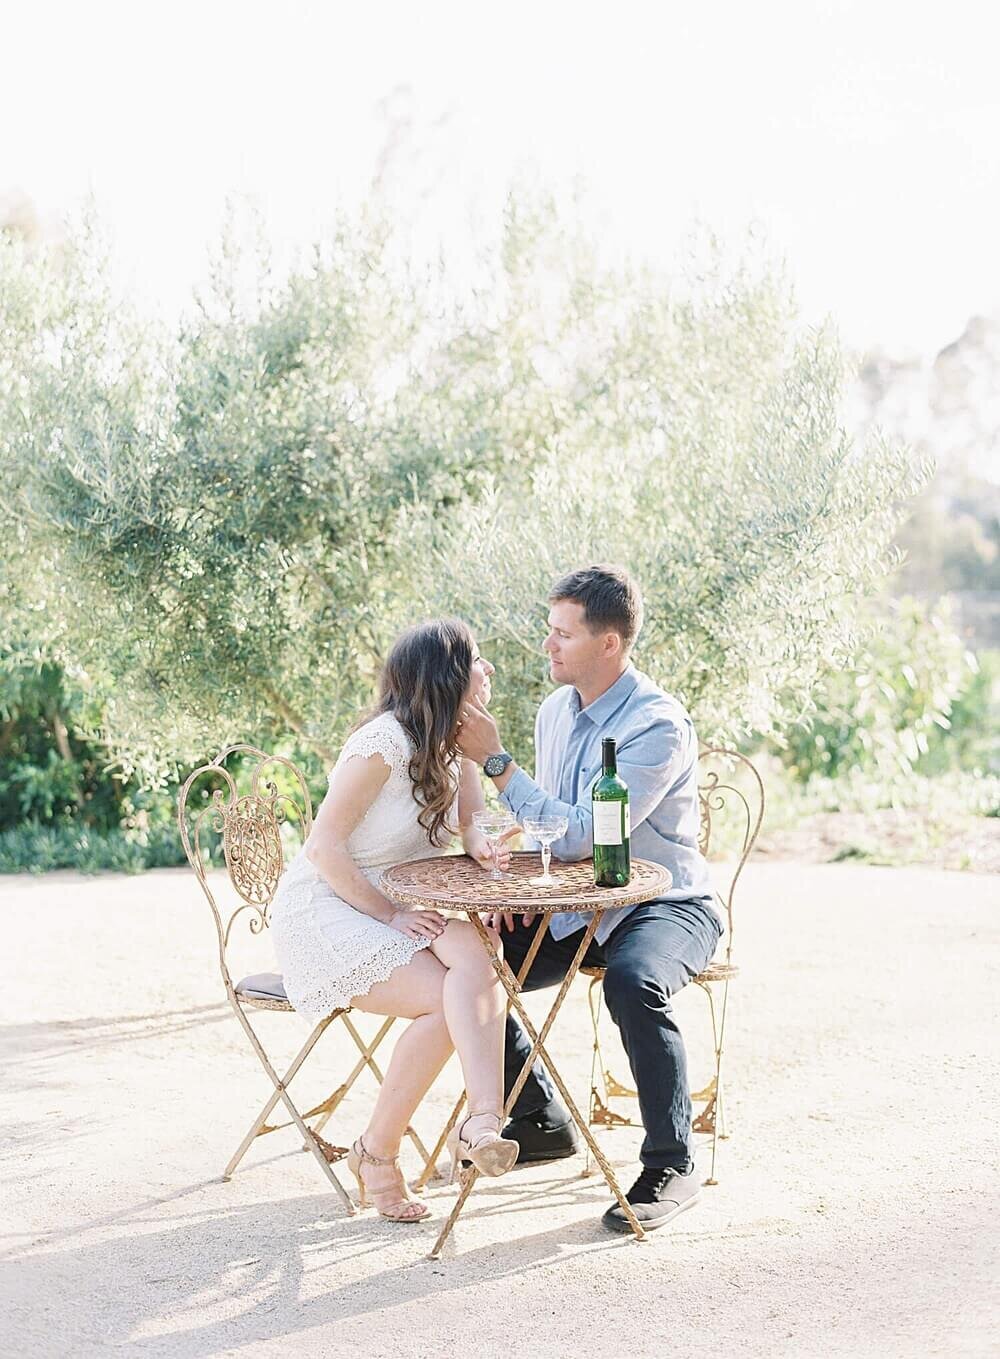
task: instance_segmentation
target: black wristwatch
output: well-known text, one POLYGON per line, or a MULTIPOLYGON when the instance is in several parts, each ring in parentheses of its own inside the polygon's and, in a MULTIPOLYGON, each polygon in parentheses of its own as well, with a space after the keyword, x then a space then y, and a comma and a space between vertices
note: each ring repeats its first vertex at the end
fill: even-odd
POLYGON ((492 778, 496 778, 502 775, 514 758, 509 752, 502 751, 488 757, 484 763, 483 768, 486 775, 492 778))

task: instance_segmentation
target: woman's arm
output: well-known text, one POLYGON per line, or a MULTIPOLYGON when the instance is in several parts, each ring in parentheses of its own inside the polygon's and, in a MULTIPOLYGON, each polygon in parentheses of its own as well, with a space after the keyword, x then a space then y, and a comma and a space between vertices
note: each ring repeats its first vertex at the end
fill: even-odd
POLYGON ((434 911, 403 911, 376 888, 360 870, 346 847, 349 838, 375 801, 389 777, 390 769, 380 754, 350 758, 337 768, 331 779, 328 793, 319 810, 305 849, 307 859, 316 867, 338 896, 359 911, 414 938, 436 938, 444 928, 444 920, 434 911))
POLYGON ((485 799, 478 766, 470 759, 463 758, 461 764, 458 811, 460 828, 464 839, 467 830, 473 830, 472 819, 474 813, 485 809, 485 799))
MULTIPOLYGON (((490 870, 493 866, 493 860, 486 837, 471 823, 474 812, 485 810, 486 804, 478 766, 471 759, 463 758, 460 775, 458 809, 460 827, 464 852, 471 857, 485 869, 490 870)), ((497 865, 502 871, 509 865, 510 853, 509 846, 502 842, 498 848, 497 865)), ((519 833, 520 828, 515 826, 505 835, 506 840, 519 833)))

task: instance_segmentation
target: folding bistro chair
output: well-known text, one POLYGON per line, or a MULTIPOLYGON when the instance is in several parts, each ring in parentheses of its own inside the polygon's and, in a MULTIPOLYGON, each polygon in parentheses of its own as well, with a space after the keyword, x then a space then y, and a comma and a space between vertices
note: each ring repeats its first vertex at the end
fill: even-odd
MULTIPOLYGON (((259 935, 269 926, 268 912, 284 866, 283 833, 296 829, 303 844, 312 827, 312 804, 304 778, 294 763, 241 743, 229 747, 189 776, 179 794, 178 819, 185 852, 212 910, 217 934, 220 967, 227 997, 274 1089, 223 1172, 223 1180, 230 1179, 254 1139, 294 1124, 350 1215, 356 1211, 352 1200, 334 1172, 333 1164, 347 1154, 347 1148, 331 1145, 320 1133, 366 1066, 380 1084, 383 1075, 373 1056, 395 1021, 388 1017, 367 1044, 350 1017, 349 1007, 338 1008, 317 1023, 284 1075, 279 1075, 247 1015, 257 1009, 293 1013, 280 976, 273 973, 256 974, 233 983, 227 959, 234 922, 246 910, 251 935, 259 935), (345 1081, 322 1103, 301 1114, 287 1089, 324 1032, 335 1021, 341 1021, 361 1054, 345 1081), (227 918, 218 904, 206 867, 210 837, 221 840, 229 880, 240 902, 227 918), (280 1100, 289 1116, 289 1121, 273 1126, 267 1120, 280 1100), (240 795, 237 777, 248 791, 240 795), (232 760, 236 770, 225 767, 232 760)), ((422 1142, 412 1127, 406 1130, 423 1160, 426 1178, 435 1173, 422 1142)))
MULTIPOLYGON (((693 981, 707 996, 711 1020, 714 1054, 714 1072, 705 1088, 692 1092, 692 1102, 704 1104, 691 1123, 694 1132, 712 1134, 711 1170, 706 1184, 715 1185, 717 1140, 726 1135, 721 1072, 730 983, 740 971, 733 963, 733 911, 736 886, 758 836, 764 813, 764 787, 758 771, 746 757, 721 747, 702 750, 698 761, 703 767, 698 790, 700 809, 699 849, 708 855, 718 814, 725 811, 728 798, 734 806, 734 818, 737 826, 736 867, 725 893, 714 893, 726 921, 725 948, 722 960, 714 960, 693 981), (734 781, 742 769, 747 786, 745 790, 734 781)), ((600 1044, 600 1019, 604 968, 580 968, 591 979, 588 998, 594 1037, 591 1074, 590 1125, 610 1127, 634 1125, 635 1121, 609 1107, 611 1098, 637 1098, 637 1092, 617 1081, 608 1069, 600 1044)))

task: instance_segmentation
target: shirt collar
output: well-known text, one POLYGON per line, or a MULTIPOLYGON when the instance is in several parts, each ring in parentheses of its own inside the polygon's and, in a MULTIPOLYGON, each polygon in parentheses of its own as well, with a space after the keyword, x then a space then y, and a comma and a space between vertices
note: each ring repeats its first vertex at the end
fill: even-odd
POLYGON ((601 727, 627 699, 638 685, 638 675, 634 667, 630 664, 619 678, 602 694, 585 708, 581 707, 580 693, 574 688, 570 700, 570 707, 574 715, 582 714, 588 717, 595 727, 601 727))

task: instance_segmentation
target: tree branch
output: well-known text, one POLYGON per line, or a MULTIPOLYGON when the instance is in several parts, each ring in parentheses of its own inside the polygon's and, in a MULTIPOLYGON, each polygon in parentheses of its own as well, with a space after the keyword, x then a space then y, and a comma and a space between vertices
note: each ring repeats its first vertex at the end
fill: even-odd
POLYGON ((315 738, 309 733, 304 719, 292 709, 282 695, 270 685, 265 685, 263 690, 275 711, 297 735, 301 737, 306 744, 331 765, 336 759, 336 752, 315 738))

